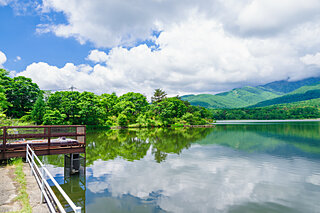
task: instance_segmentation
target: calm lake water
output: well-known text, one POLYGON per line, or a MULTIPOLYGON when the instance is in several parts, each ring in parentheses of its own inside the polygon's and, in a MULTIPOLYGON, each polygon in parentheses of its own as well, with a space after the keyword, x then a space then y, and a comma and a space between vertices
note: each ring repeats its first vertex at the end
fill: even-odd
POLYGON ((148 212, 251 212, 320 212, 320 122, 300 122, 296 123, 234 124, 218 125, 214 128, 167 129, 117 130, 92 132, 87 134, 86 172, 84 176, 64 177, 64 156, 46 156, 42 158, 48 168, 77 205, 82 206, 84 212, 92 213, 101 212, 135 212, 139 213, 148 212))

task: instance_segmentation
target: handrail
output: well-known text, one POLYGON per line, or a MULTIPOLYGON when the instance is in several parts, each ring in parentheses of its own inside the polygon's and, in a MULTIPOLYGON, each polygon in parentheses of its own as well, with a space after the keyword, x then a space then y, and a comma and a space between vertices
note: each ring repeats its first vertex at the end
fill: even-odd
POLYGON ((37 182, 41 190, 41 201, 43 201, 43 197, 44 197, 48 204, 51 212, 56 212, 55 210, 55 206, 57 207, 60 212, 64 213, 66 212, 57 197, 53 191, 45 178, 46 174, 64 198, 73 210, 76 213, 81 213, 81 207, 77 207, 56 181, 50 173, 44 166, 37 156, 28 144, 27 143, 26 154, 26 160, 29 164, 31 168, 32 172, 35 176, 37 182), (40 172, 40 170, 37 164, 36 165, 36 161, 41 166, 42 170, 42 172, 40 172), (50 196, 53 200, 53 201, 49 198, 50 196), (55 203, 56 205, 53 204, 55 203))
POLYGON ((4 128, 2 127, 11 128, 46 128, 50 127, 59 128, 66 127, 64 128, 69 127, 85 127, 85 125, 37 125, 37 126, 35 125, 33 126, 1 126, 0 129, 4 128))

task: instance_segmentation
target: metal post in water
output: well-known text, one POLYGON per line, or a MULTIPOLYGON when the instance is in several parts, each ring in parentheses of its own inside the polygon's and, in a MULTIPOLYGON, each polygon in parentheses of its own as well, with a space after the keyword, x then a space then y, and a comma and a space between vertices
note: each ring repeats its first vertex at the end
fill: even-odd
POLYGON ((74 161, 73 157, 73 153, 70 154, 71 163, 70 174, 73 174, 73 159, 74 161))

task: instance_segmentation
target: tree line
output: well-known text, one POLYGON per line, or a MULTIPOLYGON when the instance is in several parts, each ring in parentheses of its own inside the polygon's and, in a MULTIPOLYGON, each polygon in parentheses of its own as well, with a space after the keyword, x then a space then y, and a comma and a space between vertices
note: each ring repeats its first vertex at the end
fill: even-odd
POLYGON ((212 118, 216 120, 271 120, 278 119, 282 120, 287 119, 305 119, 320 118, 320 112, 318 107, 314 106, 290 106, 290 107, 283 105, 284 106, 279 106, 274 106, 256 108, 252 108, 230 109, 217 109, 211 110, 213 116, 212 118))
POLYGON ((24 121, 31 121, 37 124, 52 125, 64 124, 68 125, 75 124, 81 124, 101 126, 118 126, 147 127, 196 124, 205 124, 211 121, 212 116, 211 112, 203 107, 192 106, 189 102, 183 101, 178 97, 167 97, 167 94, 162 89, 156 89, 150 103, 145 96, 139 93, 129 92, 118 97, 115 93, 109 94, 106 93, 99 95, 89 92, 67 91, 47 92, 40 90, 39 86, 30 79, 22 76, 11 78, 6 70, 0 68, 0 111, 2 117, 14 118, 18 118, 24 121))

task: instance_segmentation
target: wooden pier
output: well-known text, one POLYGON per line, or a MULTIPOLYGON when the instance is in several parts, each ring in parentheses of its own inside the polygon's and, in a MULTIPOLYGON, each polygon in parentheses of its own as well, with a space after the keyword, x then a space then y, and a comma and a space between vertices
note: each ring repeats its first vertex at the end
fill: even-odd
POLYGON ((26 149, 27 143, 33 149, 38 156, 44 155, 48 155, 78 153, 85 153, 86 139, 86 125, 47 125, 45 126, 4 126, 0 127, 0 160, 3 160, 15 157, 26 157, 26 149))

